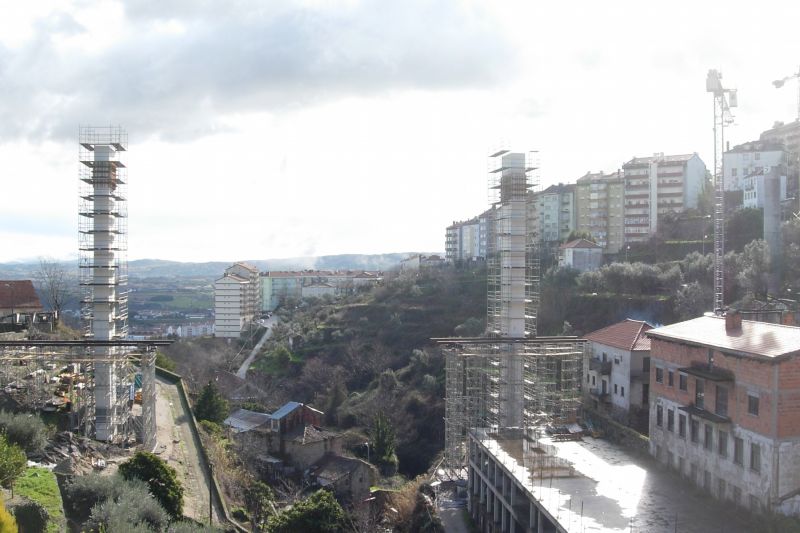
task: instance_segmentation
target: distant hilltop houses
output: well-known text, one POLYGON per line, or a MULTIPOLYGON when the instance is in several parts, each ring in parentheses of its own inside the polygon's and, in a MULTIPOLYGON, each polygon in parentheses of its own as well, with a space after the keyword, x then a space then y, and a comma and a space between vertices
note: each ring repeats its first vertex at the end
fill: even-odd
MULTIPOLYGON (((656 153, 650 156, 634 157, 622 164, 620 169, 611 173, 588 172, 571 183, 558 183, 528 194, 528 231, 544 246, 559 254, 561 263, 569 263, 570 248, 560 248, 573 235, 586 237, 600 248, 601 256, 615 256, 624 252, 632 244, 646 242, 657 233, 666 215, 679 215, 699 209, 701 196, 711 184, 711 171, 697 153, 672 155, 656 153)), ((779 181, 778 208, 785 212, 796 210, 800 178, 800 120, 788 124, 776 123, 774 127, 762 133, 758 140, 727 147, 723 155, 726 210, 741 208, 763 208, 772 196, 766 183, 771 180, 779 181)), ((493 220, 493 210, 490 209, 472 218, 454 222, 445 229, 445 258, 449 264, 485 260, 487 252, 486 244, 493 220)), ((581 263, 582 270, 596 263, 595 252, 585 252, 592 257, 588 263, 581 263)))
POLYGON ((214 308, 215 312, 214 331, 215 336, 226 338, 239 338, 244 330, 260 317, 275 310, 278 306, 287 301, 349 294, 360 288, 375 286, 382 278, 382 272, 376 271, 344 270, 332 271, 324 270, 276 271, 260 272, 255 266, 242 262, 237 262, 226 269, 222 277, 214 282, 214 308))

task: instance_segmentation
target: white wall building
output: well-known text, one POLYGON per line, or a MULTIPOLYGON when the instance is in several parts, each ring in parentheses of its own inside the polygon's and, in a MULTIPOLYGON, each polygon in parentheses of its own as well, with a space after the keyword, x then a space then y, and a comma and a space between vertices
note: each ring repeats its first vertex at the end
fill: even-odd
POLYGON ((577 227, 576 190, 574 184, 565 185, 560 183, 549 187, 541 191, 532 194, 532 209, 528 210, 532 215, 531 230, 538 242, 555 243, 565 240, 577 227))
MULTIPOLYGON (((745 189, 745 178, 759 172, 768 172, 774 167, 786 166, 787 160, 786 153, 782 145, 773 142, 755 141, 739 145, 723 153, 724 171, 724 187, 726 191, 741 191, 745 189)), ((785 187, 782 199, 785 199, 785 187)))
POLYGON ((585 239, 577 239, 559 246, 559 266, 573 268, 583 272, 596 270, 602 265, 603 259, 603 249, 598 245, 585 239))
POLYGON ((492 211, 488 210, 480 215, 465 221, 455 222, 446 228, 445 258, 450 263, 465 261, 483 260, 486 256, 487 234, 489 221, 492 211))
POLYGON ((215 322, 214 327, 216 336, 228 338, 239 338, 245 327, 255 319, 261 312, 261 282, 258 269, 245 263, 236 263, 225 270, 225 275, 215 281, 214 289, 215 307, 215 322))

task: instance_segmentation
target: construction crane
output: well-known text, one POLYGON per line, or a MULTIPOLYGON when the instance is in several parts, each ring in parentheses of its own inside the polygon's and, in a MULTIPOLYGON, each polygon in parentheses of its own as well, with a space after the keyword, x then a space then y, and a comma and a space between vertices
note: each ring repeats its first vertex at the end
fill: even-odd
POLYGON ((798 111, 797 120, 800 121, 800 67, 797 72, 791 75, 778 80, 772 81, 773 85, 777 88, 781 88, 788 81, 792 79, 798 79, 798 98, 797 102, 798 106, 798 111))
POLYGON ((725 229, 723 154, 724 146, 724 132, 725 126, 733 123, 732 107, 738 107, 737 94, 736 89, 725 89, 721 83, 722 75, 719 71, 713 69, 708 71, 706 83, 706 90, 713 94, 714 106, 714 206, 714 295, 713 310, 716 315, 721 316, 724 312, 724 251, 725 229))

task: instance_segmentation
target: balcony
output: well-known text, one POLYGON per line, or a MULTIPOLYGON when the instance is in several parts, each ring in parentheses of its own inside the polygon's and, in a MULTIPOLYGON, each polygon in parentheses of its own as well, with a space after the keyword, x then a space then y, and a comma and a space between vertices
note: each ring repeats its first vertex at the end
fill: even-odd
POLYGON ((589 359, 589 366, 590 370, 600 373, 602 375, 608 375, 611 373, 612 363, 611 361, 603 361, 593 358, 589 359))

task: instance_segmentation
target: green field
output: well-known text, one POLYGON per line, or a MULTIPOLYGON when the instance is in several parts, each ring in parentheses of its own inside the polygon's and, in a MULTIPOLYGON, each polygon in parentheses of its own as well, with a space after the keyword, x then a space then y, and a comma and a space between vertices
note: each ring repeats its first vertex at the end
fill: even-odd
POLYGON ((49 518, 47 533, 65 531, 65 521, 62 500, 55 475, 52 471, 38 467, 29 467, 13 486, 15 495, 23 496, 39 503, 48 511, 49 518))

